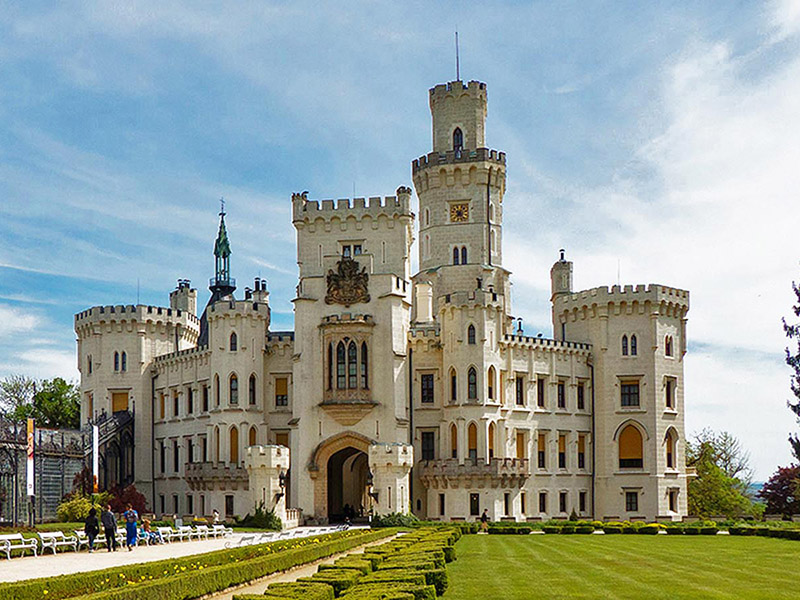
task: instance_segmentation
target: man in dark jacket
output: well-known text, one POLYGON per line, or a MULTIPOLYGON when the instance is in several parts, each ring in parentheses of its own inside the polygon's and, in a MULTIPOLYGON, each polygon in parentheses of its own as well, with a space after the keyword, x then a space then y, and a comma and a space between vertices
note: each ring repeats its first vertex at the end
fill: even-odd
POLYGON ((94 545, 95 539, 99 532, 99 526, 96 514, 97 513, 96 509, 92 506, 85 521, 84 533, 85 532, 88 538, 88 552, 94 552, 94 545))
POLYGON ((103 526, 107 544, 107 547, 109 552, 117 550, 116 532, 116 519, 111 509, 110 505, 107 505, 101 516, 101 521, 103 526))

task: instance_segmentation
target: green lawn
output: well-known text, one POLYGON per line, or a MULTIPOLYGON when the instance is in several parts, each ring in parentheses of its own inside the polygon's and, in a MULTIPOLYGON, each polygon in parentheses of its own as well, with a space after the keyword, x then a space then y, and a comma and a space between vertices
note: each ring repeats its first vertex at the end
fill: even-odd
POLYGON ((464 535, 456 546, 458 560, 448 565, 451 586, 443 598, 463 600, 476 599, 527 600, 545 598, 659 599, 694 598, 741 598, 800 599, 800 542, 770 538, 727 536, 549 535, 464 535))

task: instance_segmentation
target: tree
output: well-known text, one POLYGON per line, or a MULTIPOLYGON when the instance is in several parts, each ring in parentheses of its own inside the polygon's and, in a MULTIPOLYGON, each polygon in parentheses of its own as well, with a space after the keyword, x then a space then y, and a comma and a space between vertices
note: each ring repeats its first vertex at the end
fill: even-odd
MULTIPOLYGON (((789 324, 783 318, 783 328, 788 339, 796 344, 796 348, 794 354, 787 346, 786 351, 786 363, 793 371, 791 378, 791 389, 797 401, 793 402, 791 400, 787 402, 789 408, 794 414, 799 425, 800 423, 800 322, 789 324)), ((800 461, 800 435, 795 435, 789 434, 789 440, 795 460, 800 461)), ((800 317, 800 286, 794 281, 792 285, 794 293, 797 298, 797 303, 792 307, 795 317, 800 317)))
POLYGON ((35 418, 38 426, 52 428, 66 428, 77 429, 80 425, 80 394, 78 386, 59 377, 39 381, 23 375, 9 375, 0 382, 0 415, 18 422, 31 418, 35 418))
POLYGON ((724 515, 730 519, 755 512, 753 504, 745 494, 747 485, 744 479, 750 477, 749 457, 735 437, 726 432, 716 433, 710 430, 704 430, 687 444, 687 465, 696 469, 696 477, 690 480, 688 487, 688 509, 690 514, 706 517, 716 515, 724 515))
POLYGON ((26 412, 32 404, 33 398, 36 391, 36 383, 34 379, 20 374, 11 374, 0 380, 0 414, 5 417, 17 421, 22 420, 27 417, 26 412))
POLYGON ((758 496, 766 501, 766 512, 770 514, 782 514, 788 516, 794 514, 800 514, 800 465, 793 465, 789 467, 779 468, 764 485, 762 489, 758 492, 758 496))

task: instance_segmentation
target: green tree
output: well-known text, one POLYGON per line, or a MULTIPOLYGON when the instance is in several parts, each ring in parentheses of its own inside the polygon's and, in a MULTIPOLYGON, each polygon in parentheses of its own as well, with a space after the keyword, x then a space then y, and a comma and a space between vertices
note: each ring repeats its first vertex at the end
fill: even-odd
POLYGON ((687 466, 692 467, 696 470, 696 477, 690 480, 688 487, 688 510, 690 514, 706 517, 717 515, 735 518, 744 514, 753 514, 757 510, 745 494, 747 485, 745 479, 750 477, 749 457, 736 438, 727 432, 715 433, 710 430, 704 430, 687 444, 687 466))
MULTIPOLYGON (((791 389, 795 397, 795 402, 789 401, 787 403, 789 408, 794 414, 800 425, 800 322, 789 324, 783 318, 783 325, 785 333, 790 342, 795 344, 794 354, 787 346, 786 351, 786 364, 791 368, 793 372, 791 376, 791 389)), ((789 434, 789 440, 795 460, 800 461, 800 435, 796 435, 789 434)), ((796 318, 800 318, 800 286, 795 282, 791 285, 798 302, 791 308, 796 318)))
POLYGON ((36 381, 32 378, 19 374, 11 374, 0 380, 0 415, 13 420, 18 421, 28 417, 27 413, 30 409, 36 389, 36 381))
POLYGON ((0 415, 18 422, 30 418, 35 418, 38 426, 52 428, 66 428, 77 429, 80 425, 80 395, 78 386, 59 377, 38 381, 26 376, 17 374, 8 376, 0 381, 0 415))

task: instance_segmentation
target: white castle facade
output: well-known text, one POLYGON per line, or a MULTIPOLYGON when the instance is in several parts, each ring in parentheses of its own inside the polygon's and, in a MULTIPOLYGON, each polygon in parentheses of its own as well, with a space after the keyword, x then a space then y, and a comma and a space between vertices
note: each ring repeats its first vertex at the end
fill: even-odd
POLYGON ((505 153, 487 149, 484 137, 487 102, 485 83, 455 81, 429 90, 433 127, 433 151, 411 163, 419 205, 418 234, 419 272, 412 274, 410 256, 416 226, 409 187, 400 187, 392 197, 316 202, 299 193, 291 197, 299 266, 294 332, 271 331, 267 284, 260 279, 237 300, 230 270, 230 246, 222 212, 210 302, 198 319, 196 292, 184 279, 170 295, 170 306, 97 306, 75 315, 82 394, 82 423, 99 422, 104 428, 101 486, 134 482, 158 514, 246 514, 261 502, 292 524, 300 519, 337 520, 347 516, 412 511, 422 519, 473 520, 486 508, 493 520, 533 520, 569 517, 604 519, 677 519, 686 514, 686 473, 684 451, 684 362, 689 293, 657 284, 573 291, 573 266, 561 255, 550 271, 554 339, 525 336, 515 330, 508 271, 501 266, 506 170, 505 153))

